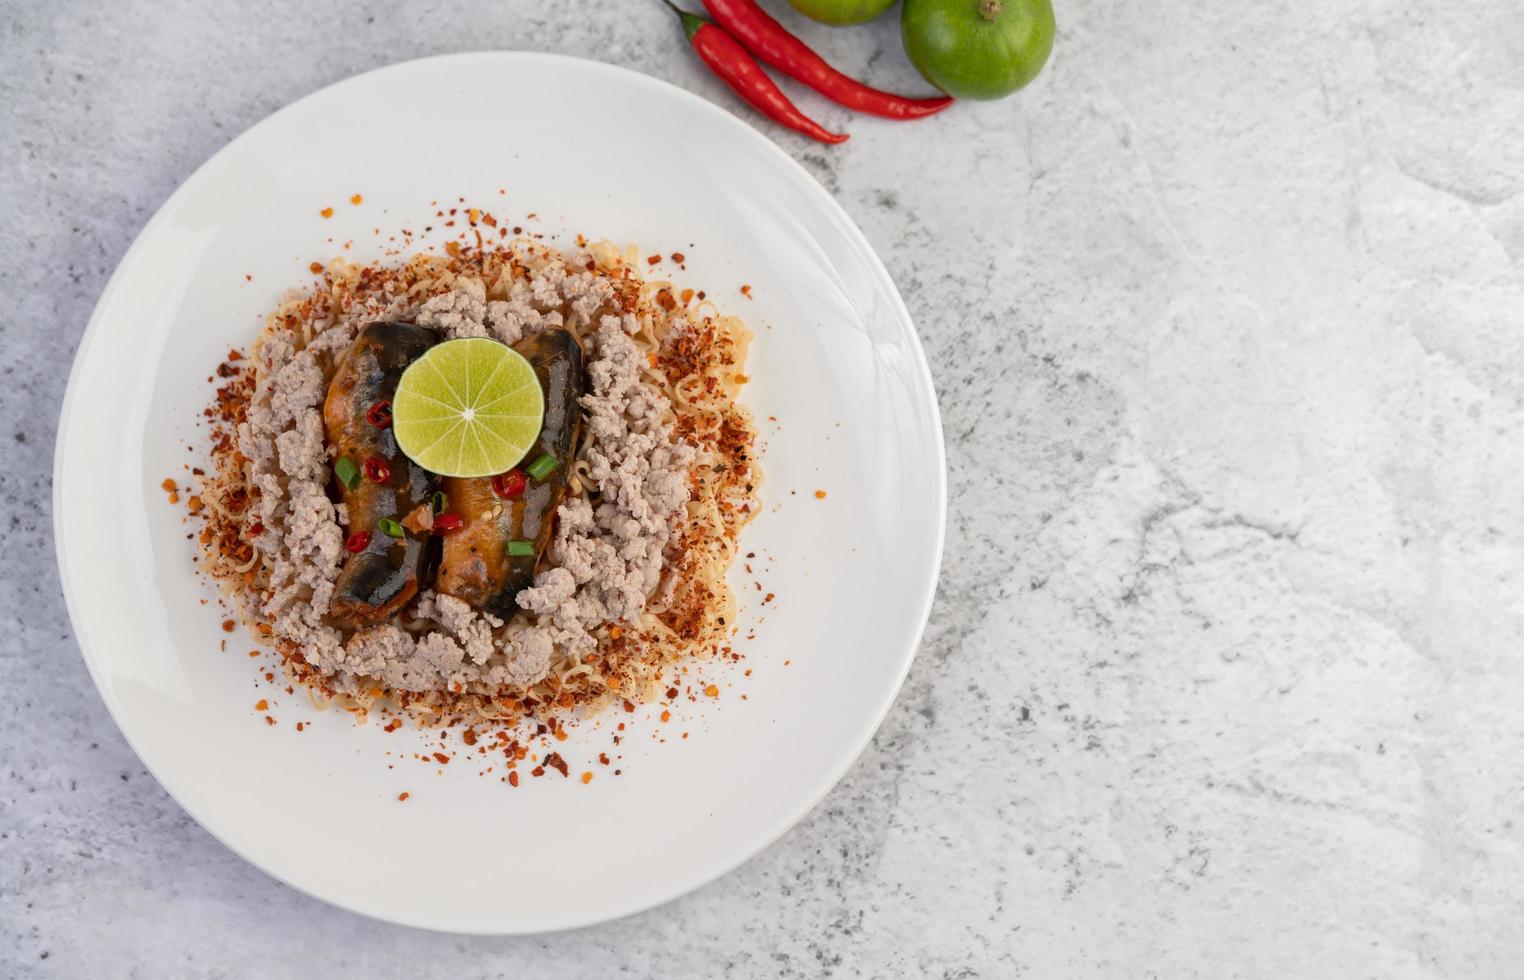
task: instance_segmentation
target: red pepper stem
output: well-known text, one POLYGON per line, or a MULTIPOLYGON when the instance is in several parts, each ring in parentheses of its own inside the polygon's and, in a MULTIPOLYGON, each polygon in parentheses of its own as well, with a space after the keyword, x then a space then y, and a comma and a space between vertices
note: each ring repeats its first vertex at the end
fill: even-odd
POLYGON ((660 0, 679 17, 688 40, 691 42, 700 29, 708 23, 707 19, 679 8, 669 0, 660 0))

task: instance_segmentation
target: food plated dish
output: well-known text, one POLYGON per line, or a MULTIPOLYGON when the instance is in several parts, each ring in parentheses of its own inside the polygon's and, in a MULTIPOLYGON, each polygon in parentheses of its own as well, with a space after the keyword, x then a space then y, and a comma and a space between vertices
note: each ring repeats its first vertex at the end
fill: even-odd
POLYGON ((751 330, 698 292, 645 276, 639 251, 596 242, 566 251, 502 229, 490 211, 455 207, 467 244, 360 265, 341 258, 314 267, 315 282, 288 294, 245 354, 222 363, 211 411, 212 464, 191 499, 202 522, 200 566, 219 582, 241 620, 278 650, 285 673, 323 707, 333 700, 361 719, 380 701, 425 724, 508 722, 574 708, 585 714, 614 700, 644 702, 669 685, 668 668, 687 657, 725 657, 739 621, 727 575, 741 530, 757 513, 760 479, 753 419, 739 403, 751 330))
MULTIPOLYGON (((604 65, 548 56, 501 54, 429 59, 360 76, 297 102, 242 136, 190 177, 152 220, 116 271, 80 347, 61 419, 53 492, 60 570, 76 635, 104 703, 147 768, 197 821, 256 866, 321 899, 394 922, 463 932, 518 933, 579 926, 638 911, 691 890, 742 862, 796 823, 843 775, 891 706, 927 619, 940 559, 945 478, 936 403, 911 319, 882 266, 836 202, 781 151, 721 109, 657 81, 604 65), (641 245, 642 278, 698 291, 753 334, 735 401, 751 414, 765 478, 725 579, 736 601, 735 659, 692 656, 679 682, 645 703, 623 701, 544 735, 571 775, 553 768, 512 790, 495 741, 466 746, 462 728, 415 727, 400 717, 360 724, 345 710, 316 711, 271 650, 218 601, 195 565, 200 527, 160 486, 170 474, 190 486, 216 419, 197 418, 232 350, 247 351, 289 288, 321 290, 344 269, 404 265, 419 253, 442 257, 461 228, 434 224, 435 211, 475 205, 561 255, 576 255, 578 235, 641 245), (403 117, 410 122, 394 153, 356 153, 403 117), (488 97, 535 90, 535 100, 488 97)), ((391 313, 353 324, 406 322, 391 313)))

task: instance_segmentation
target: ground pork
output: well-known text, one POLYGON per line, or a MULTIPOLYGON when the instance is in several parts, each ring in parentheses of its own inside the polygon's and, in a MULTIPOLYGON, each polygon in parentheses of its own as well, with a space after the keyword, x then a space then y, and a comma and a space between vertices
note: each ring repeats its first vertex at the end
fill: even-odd
POLYGON ((609 620, 630 621, 644 612, 647 598, 659 584, 664 555, 675 520, 689 496, 687 473, 694 452, 676 440, 662 418, 669 405, 664 395, 641 380, 642 353, 630 337, 636 326, 633 316, 603 315, 591 340, 590 375, 592 391, 583 399, 587 459, 602 500, 595 509, 584 499, 572 499, 560 507, 557 533, 549 552, 549 567, 538 574, 534 587, 518 594, 519 605, 551 623, 560 642, 583 648, 593 637, 578 634, 609 620))
POLYGON ((438 330, 449 338, 487 337, 485 322, 487 300, 485 288, 479 280, 461 279, 452 290, 429 299, 422 304, 416 315, 416 324, 438 330))
POLYGON ((597 626, 637 618, 660 581, 664 553, 688 496, 687 471, 694 455, 661 420, 669 405, 662 392, 641 380, 644 356, 630 336, 636 329, 634 316, 611 313, 615 285, 602 276, 553 263, 512 284, 507 300, 488 301, 482 282, 462 277, 451 290, 410 309, 402 296, 387 305, 345 311, 300 351, 279 334, 266 337, 256 356, 257 385, 247 421, 239 430, 240 449, 251 461, 264 531, 255 544, 273 557, 271 581, 264 608, 277 636, 296 644, 336 690, 353 693, 374 686, 413 692, 450 689, 484 692, 527 687, 543 679, 558 656, 575 656, 595 648, 597 626), (345 636, 323 622, 342 561, 347 513, 330 502, 324 489, 329 465, 321 409, 325 389, 319 355, 337 354, 352 341, 362 323, 379 318, 411 319, 451 337, 491 337, 510 344, 539 331, 564 325, 563 308, 582 326, 592 391, 583 399, 587 461, 599 493, 596 507, 583 497, 566 501, 558 511, 558 528, 535 582, 516 597, 524 613, 507 624, 452 597, 425 590, 403 620, 345 636))

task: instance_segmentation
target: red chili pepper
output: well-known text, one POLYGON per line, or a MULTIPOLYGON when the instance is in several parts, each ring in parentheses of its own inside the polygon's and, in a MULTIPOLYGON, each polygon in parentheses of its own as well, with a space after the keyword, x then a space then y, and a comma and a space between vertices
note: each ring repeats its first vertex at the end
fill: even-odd
POLYGON ((367 411, 366 418, 371 425, 377 428, 386 428, 392 425, 392 404, 390 400, 382 399, 373 404, 367 411))
POLYGON ((493 493, 502 499, 516 499, 524 493, 527 484, 527 480, 523 472, 515 468, 509 471, 492 477, 490 483, 493 493))
POLYGON ((459 530, 465 525, 461 516, 452 512, 444 512, 433 517, 432 530, 438 534, 449 534, 459 530))
POLYGON ((385 484, 391 476, 391 470, 389 465, 381 456, 371 456, 365 460, 363 466, 365 477, 375 484, 385 484))
POLYGON ((838 144, 848 139, 848 135, 832 133, 805 115, 795 106, 737 41, 705 18, 680 10, 668 0, 663 0, 679 17, 691 45, 705 63, 744 100, 772 120, 823 143, 838 144))
POLYGON ((945 96, 927 99, 913 99, 875 89, 842 74, 757 5, 756 0, 702 0, 718 24, 757 58, 842 105, 858 111, 898 120, 910 120, 927 117, 952 105, 953 99, 945 96))
POLYGON ((345 550, 350 553, 355 554, 359 553, 365 550, 371 539, 370 532, 360 531, 352 534, 347 538, 344 544, 345 550))

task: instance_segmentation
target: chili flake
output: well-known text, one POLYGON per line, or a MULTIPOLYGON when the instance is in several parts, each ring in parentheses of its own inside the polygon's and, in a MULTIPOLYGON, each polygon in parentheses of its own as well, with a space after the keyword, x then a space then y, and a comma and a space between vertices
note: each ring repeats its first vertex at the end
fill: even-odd
POLYGON ((375 428, 386 428, 391 426, 393 420, 392 403, 390 399, 380 399, 374 403, 367 409, 366 416, 367 422, 375 428))
POLYGON ((378 455, 374 455, 367 458, 363 465, 364 476, 372 482, 378 484, 384 484, 390 479, 391 469, 386 460, 378 455))
POLYGON ((527 486, 527 480, 523 471, 516 468, 494 476, 490 479, 490 486, 493 493, 500 498, 507 499, 517 499, 524 493, 527 486))

